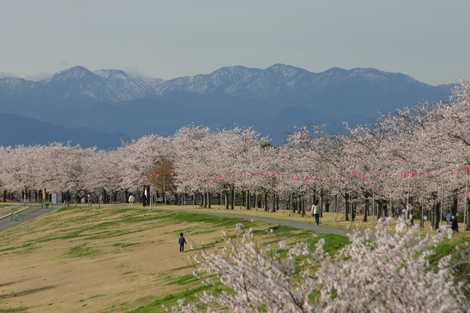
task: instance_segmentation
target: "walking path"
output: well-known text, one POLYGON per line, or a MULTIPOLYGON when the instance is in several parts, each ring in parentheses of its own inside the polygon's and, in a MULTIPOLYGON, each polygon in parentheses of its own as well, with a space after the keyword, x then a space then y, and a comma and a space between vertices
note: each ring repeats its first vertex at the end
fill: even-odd
POLYGON ((318 225, 302 222, 290 220, 273 218, 269 217, 252 216, 243 214, 230 213, 218 212, 209 212, 205 211, 204 214, 222 217, 244 219, 242 220, 254 221, 269 224, 282 225, 300 229, 309 230, 313 231, 317 233, 329 233, 345 236, 349 233, 344 230, 328 226, 318 225))
MULTIPOLYGON (((267 224, 282 225, 305 230, 309 230, 318 233, 327 233, 345 236, 349 233, 344 230, 337 228, 309 223, 284 219, 280 219, 272 217, 256 216, 243 214, 229 213, 218 211, 205 211, 199 213, 215 216, 230 218, 235 218, 250 221, 254 221, 267 224)), ((4 230, 40 216, 47 213, 51 212, 56 208, 52 207, 45 208, 35 207, 27 208, 4 217, 0 217, 0 231, 4 230)))
POLYGON ((43 208, 37 207, 30 207, 32 208, 27 208, 1 218, 0 221, 0 231, 2 231, 37 217, 55 210, 54 207, 43 208))

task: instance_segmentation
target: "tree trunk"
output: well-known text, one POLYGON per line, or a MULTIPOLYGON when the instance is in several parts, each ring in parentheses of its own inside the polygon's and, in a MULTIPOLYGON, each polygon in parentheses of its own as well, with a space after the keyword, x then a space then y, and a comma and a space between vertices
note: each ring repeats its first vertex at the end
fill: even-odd
POLYGON ((224 198, 225 208, 228 209, 229 209, 228 193, 228 191, 226 190, 224 190, 224 198))
POLYGON ((377 217, 378 219, 382 218, 383 206, 383 201, 381 200, 377 200, 377 217))
POLYGON ((334 199, 334 212, 337 213, 338 211, 338 194, 335 194, 334 199))
POLYGON ((235 191, 233 185, 231 188, 231 207, 232 211, 234 209, 235 195, 235 191))
POLYGON ((299 195, 294 194, 293 198, 294 204, 294 212, 299 213, 297 214, 301 214, 300 197, 299 195))
POLYGON ((300 198, 300 203, 302 216, 304 217, 306 213, 305 206, 305 200, 303 195, 301 195, 300 198))
MULTIPOLYGON (((410 223, 413 225, 414 224, 415 216, 414 208, 412 205, 410 212, 410 223)), ((390 204, 393 205, 393 203, 390 204)))
MULTIPOLYGON (((451 207, 451 212, 455 219, 457 219, 457 217, 458 211, 457 213, 458 205, 458 197, 457 190, 455 190, 453 194, 452 202, 451 207)), ((452 229, 457 232, 458 232, 458 222, 454 224, 452 224, 452 229)))
POLYGON ((42 191, 41 198, 41 202, 44 203, 46 202, 46 192, 47 194, 45 187, 42 191))
POLYGON ((272 207, 271 211, 274 212, 276 212, 276 205, 275 200, 276 196, 274 192, 272 194, 272 207))
POLYGON ((420 207, 419 205, 420 211, 420 227, 423 228, 424 226, 424 208, 423 203, 424 202, 420 201, 420 207))
POLYGON ((355 221, 357 209, 357 198, 354 198, 351 204, 351 220, 354 221, 355 221))
POLYGON ((265 211, 269 211, 268 204, 268 196, 267 192, 264 192, 264 209, 265 211))
POLYGON ((251 206, 250 199, 251 201, 250 196, 250 192, 248 189, 246 192, 246 209, 249 210, 250 210, 251 206))
POLYGON ((470 231, 470 198, 467 198, 465 202, 464 215, 464 221, 465 227, 464 225, 465 231, 470 231))
POLYGON ((369 198, 369 194, 368 193, 365 195, 364 212, 364 217, 363 221, 366 222, 367 222, 369 211, 370 202, 369 198))
POLYGON ((319 207, 320 211, 320 217, 323 217, 324 203, 324 191, 322 187, 320 190, 320 199, 319 203, 320 203, 319 207))
POLYGON ((256 191, 254 194, 254 208, 259 208, 258 201, 258 194, 256 191))
POLYGON ((330 195, 328 191, 327 190, 325 197, 325 212, 329 212, 330 210, 330 195))
POLYGON ((441 216, 440 212, 441 208, 441 203, 440 201, 436 201, 433 207, 433 229, 438 229, 440 225, 441 216))
POLYGON ((346 193, 345 196, 345 220, 348 221, 349 221, 349 217, 350 203, 350 197, 349 193, 346 193))

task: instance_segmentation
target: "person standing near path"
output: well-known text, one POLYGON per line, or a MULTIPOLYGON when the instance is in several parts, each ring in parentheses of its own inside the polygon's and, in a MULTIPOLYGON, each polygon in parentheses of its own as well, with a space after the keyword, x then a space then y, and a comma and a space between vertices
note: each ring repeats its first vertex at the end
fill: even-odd
POLYGON ((319 225, 320 221, 320 213, 317 204, 317 202, 314 202, 312 205, 311 210, 313 217, 314 215, 316 225, 319 225))
POLYGON ((179 250, 180 252, 184 252, 184 247, 186 243, 187 243, 183 233, 182 234, 181 232, 178 240, 179 246, 179 250))
POLYGON ((448 227, 449 228, 453 227, 451 226, 452 224, 452 213, 449 211, 446 215, 446 219, 448 227))
POLYGON ((451 222, 450 224, 451 228, 454 232, 458 232, 458 222, 457 215, 451 214, 451 222))
POLYGON ((133 194, 131 194, 128 199, 128 201, 132 206, 134 204, 135 200, 135 198, 133 194))

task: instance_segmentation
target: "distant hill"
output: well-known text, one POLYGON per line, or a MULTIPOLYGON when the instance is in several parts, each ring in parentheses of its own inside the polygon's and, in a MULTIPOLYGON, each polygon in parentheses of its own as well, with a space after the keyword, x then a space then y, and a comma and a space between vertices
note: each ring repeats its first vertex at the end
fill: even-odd
POLYGON ((75 144, 79 144, 84 147, 96 147, 105 149, 115 147, 121 144, 121 136, 110 134, 86 128, 66 128, 30 118, 9 114, 0 113, 0 146, 28 145, 39 144, 46 144, 56 142, 75 144))
POLYGON ((208 74, 175 78, 170 80, 152 79, 135 76, 120 70, 101 70, 93 72, 83 67, 77 66, 55 74, 47 79, 36 81, 0 75, 0 112, 22 115, 68 127, 86 127, 112 133, 123 133, 131 137, 151 133, 170 134, 180 127, 192 124, 200 124, 215 128, 224 128, 238 126, 255 128, 279 142, 294 127, 315 124, 324 124, 329 131, 341 133, 344 121, 351 125, 374 122, 381 114, 421 102, 432 102, 448 99, 453 85, 434 86, 420 82, 404 74, 384 72, 376 69, 358 68, 349 70, 338 68, 316 73, 300 68, 282 64, 277 64, 265 69, 236 66, 224 67, 208 74))

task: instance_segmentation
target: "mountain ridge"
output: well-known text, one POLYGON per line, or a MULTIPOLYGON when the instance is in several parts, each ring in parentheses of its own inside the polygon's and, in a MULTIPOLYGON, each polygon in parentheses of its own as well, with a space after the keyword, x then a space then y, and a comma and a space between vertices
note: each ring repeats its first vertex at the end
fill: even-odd
POLYGON ((52 124, 39 120, 7 113, 0 113, 0 134, 9 134, 9 136, 0 136, 0 146, 33 145, 40 145, 58 142, 68 144, 78 144, 84 147, 96 147, 104 149, 112 148, 117 146, 127 139, 125 136, 117 134, 110 134, 87 128, 66 128, 62 126, 52 124))
POLYGON ((372 123, 382 114, 421 102, 433 102, 448 99, 453 85, 432 85, 421 82, 406 74, 386 72, 372 68, 362 68, 344 69, 336 67, 317 73, 298 67, 284 64, 274 64, 266 68, 255 68, 238 65, 221 67, 209 73, 164 80, 156 78, 146 78, 117 69, 105 69, 92 71, 82 66, 75 66, 56 73, 45 79, 35 81, 16 77, 0 77, 0 112, 20 115, 67 127, 86 127, 110 133, 123 133, 132 138, 150 133, 170 134, 183 126, 198 124, 214 128, 243 127, 252 127, 273 138, 278 143, 296 126, 324 124, 327 131, 344 132, 343 121, 352 125, 372 123))
MULTIPOLYGON (((44 79, 35 80, 7 74, 0 74, 0 81, 13 80, 27 84, 32 84, 43 85, 54 81, 83 80, 84 78, 97 80, 102 79, 107 81, 114 80, 125 80, 140 81, 143 85, 148 84, 149 89, 153 87, 157 95, 161 95, 162 91, 167 90, 169 85, 173 85, 181 86, 183 82, 193 83, 203 79, 209 79, 213 80, 230 78, 234 80, 244 79, 245 81, 252 77, 260 78, 267 77, 267 74, 277 74, 281 78, 290 79, 308 76, 317 79, 315 82, 327 79, 348 78, 376 79, 395 78, 399 77, 410 82, 436 87, 447 86, 453 84, 443 84, 433 85, 419 81, 409 75, 397 72, 389 72, 373 68, 361 67, 346 69, 338 67, 334 67, 320 72, 315 72, 302 68, 281 63, 277 63, 265 68, 246 67, 241 65, 225 66, 208 73, 184 76, 181 76, 166 80, 158 78, 144 78, 136 75, 132 75, 125 71, 120 69, 101 69, 92 71, 83 66, 74 66, 55 73, 48 78, 44 79)), ((151 93, 141 96, 155 95, 151 93)), ((188 88, 188 90, 195 90, 195 88, 188 88)))

